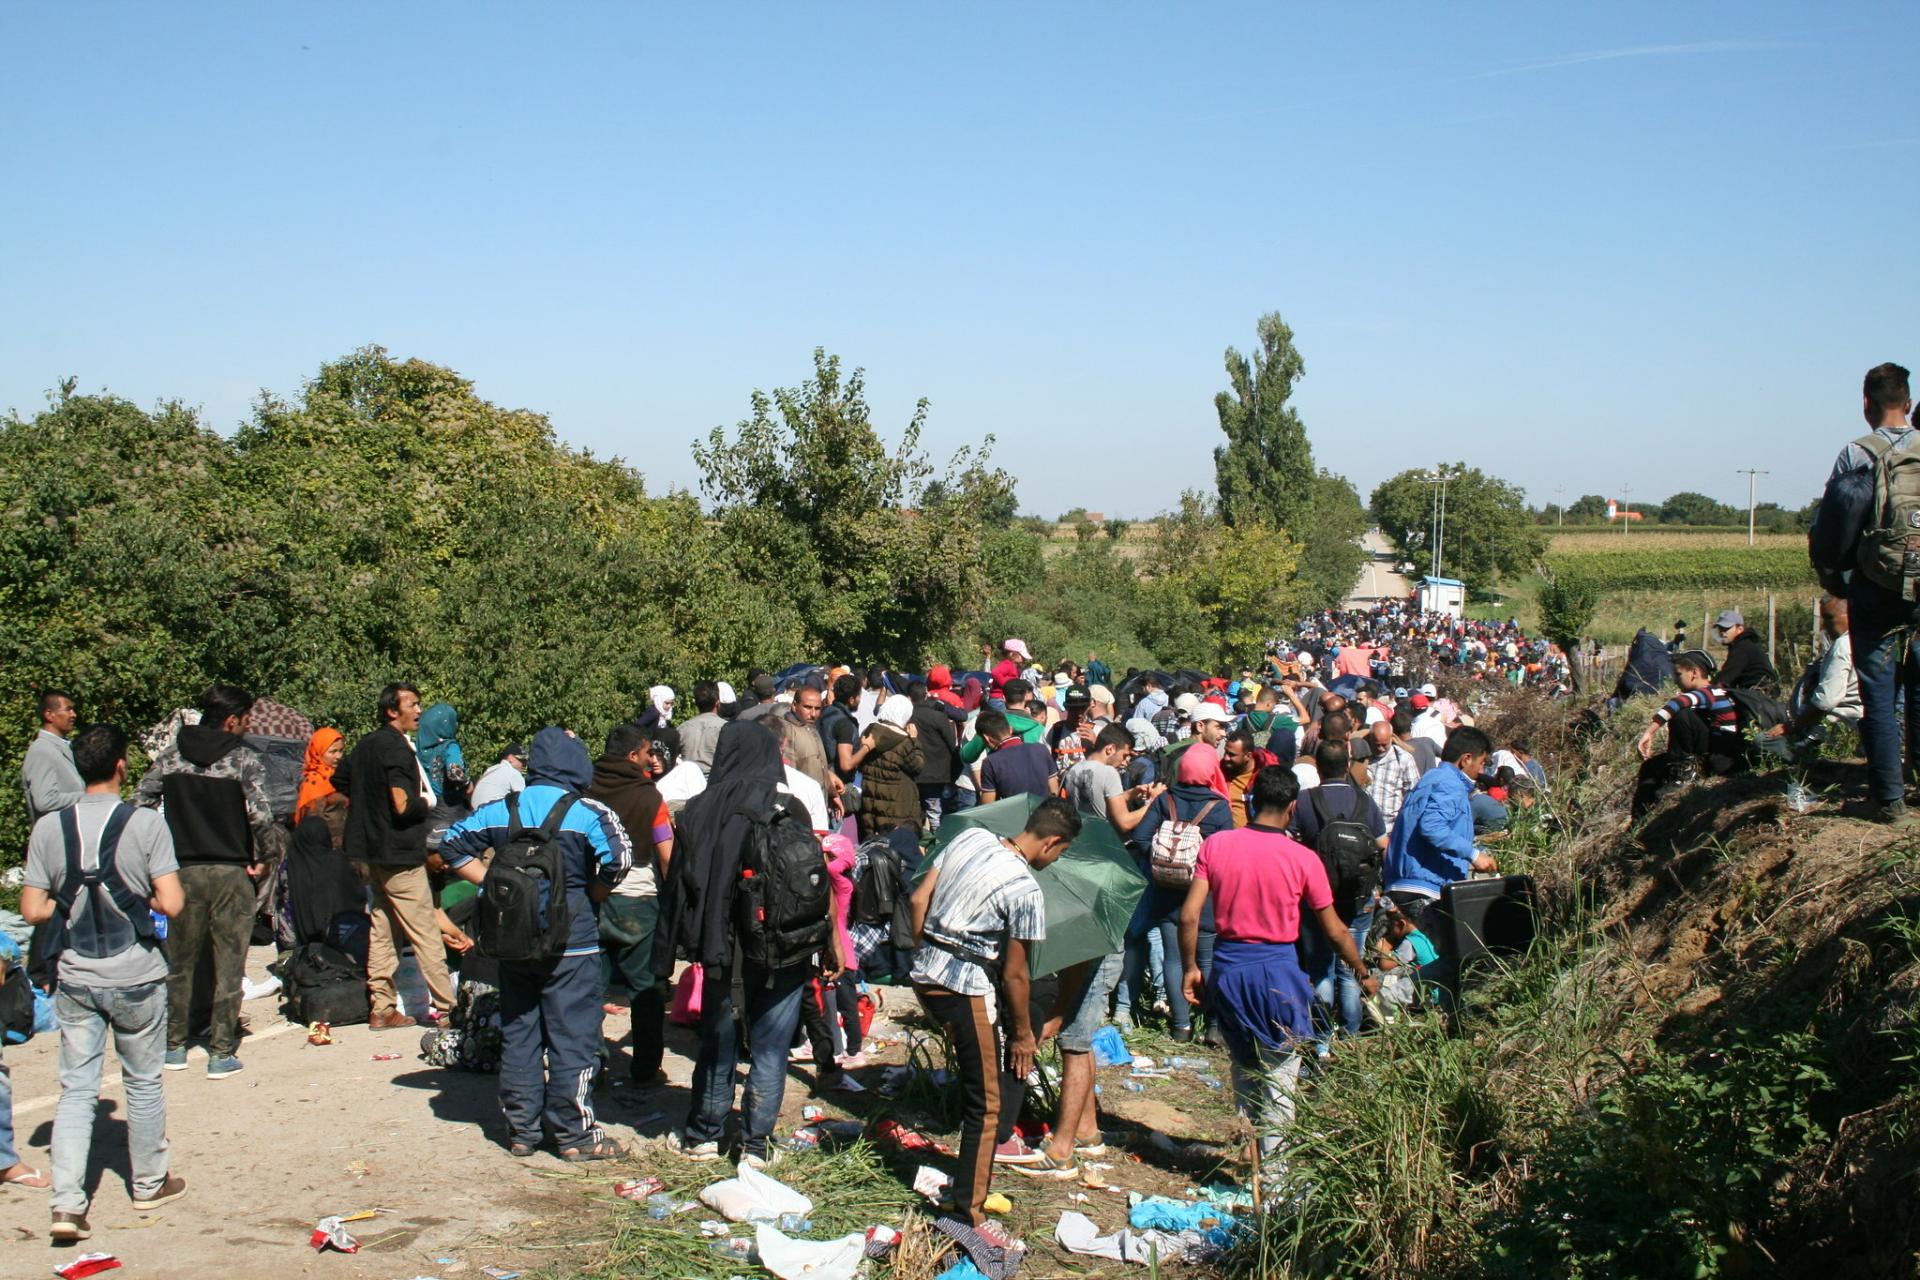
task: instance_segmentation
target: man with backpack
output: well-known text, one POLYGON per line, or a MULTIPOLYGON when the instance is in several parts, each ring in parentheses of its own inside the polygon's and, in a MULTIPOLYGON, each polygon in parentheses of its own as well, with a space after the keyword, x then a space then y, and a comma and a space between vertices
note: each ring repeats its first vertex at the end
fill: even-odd
POLYGON ((673 829, 666 805, 653 781, 654 761, 650 731, 630 722, 616 725, 607 736, 604 753, 593 764, 592 784, 586 794, 614 811, 634 848, 633 867, 598 908, 600 938, 611 976, 629 989, 632 1042, 630 1081, 647 1088, 661 1081, 662 1039, 666 1009, 664 986, 651 971, 653 939, 658 913, 658 882, 672 860, 673 829))
POLYGON ((201 696, 201 723, 181 727, 175 741, 160 751, 137 788, 137 803, 153 809, 162 805, 178 861, 185 905, 170 931, 166 1068, 185 1070, 195 979, 205 958, 213 969, 207 1078, 226 1078, 244 1069, 237 1055, 242 984, 256 903, 255 882, 280 851, 280 831, 274 823, 261 758, 243 742, 254 699, 245 689, 216 683, 201 696))
POLYGON ((67 1244, 89 1236, 87 1176, 107 1035, 111 1031, 124 1089, 134 1206, 143 1212, 178 1199, 186 1193, 186 1180, 170 1173, 162 1070, 168 1027, 167 961, 156 938, 152 915, 179 916, 184 898, 172 834, 159 814, 121 802, 126 776, 126 736, 112 725, 87 728, 74 743, 74 762, 85 789, 77 805, 39 819, 30 838, 20 912, 30 924, 50 924, 57 947, 60 1097, 55 1114, 52 1143, 53 1181, 51 1238, 67 1244))
MULTIPOLYGON (((1387 843, 1387 823, 1373 798, 1349 776, 1347 743, 1324 740, 1316 750, 1316 764, 1324 780, 1321 786, 1305 791, 1305 800, 1296 804, 1292 833, 1299 842, 1316 851, 1327 874, 1335 913, 1348 928, 1356 947, 1364 952, 1380 878, 1381 855, 1387 843)), ((1350 1035, 1361 1033, 1364 1011, 1358 981, 1350 968, 1337 964, 1333 949, 1322 942, 1316 930, 1303 932, 1301 958, 1320 1006, 1336 1008, 1340 1022, 1350 1035)), ((1327 1048, 1331 1027, 1319 1038, 1322 1053, 1327 1048)))
POLYGON ((1896 713, 1896 689, 1905 689, 1905 764, 1920 764, 1920 657, 1908 641, 1920 618, 1920 437, 1908 423, 1912 407, 1909 370, 1889 362, 1867 371, 1863 386, 1863 410, 1870 432, 1841 450, 1809 530, 1810 559, 1824 589, 1848 600, 1853 657, 1862 702, 1861 740, 1868 767, 1873 818, 1901 826, 1910 820, 1904 792, 1901 723, 1896 713))
POLYGON ((621 1158, 626 1150, 605 1135, 594 1116, 590 1093, 599 1063, 602 1004, 601 946, 593 905, 605 901, 633 865, 629 834, 610 808, 583 795, 594 777, 584 744, 561 728, 546 728, 532 740, 526 789, 483 807, 449 828, 441 852, 451 872, 480 886, 480 948, 500 963, 501 1058, 499 1091, 512 1156, 535 1155, 547 1135, 568 1163, 621 1158))
POLYGON ((812 974, 815 957, 825 955, 824 976, 836 978, 844 964, 836 931, 832 929, 833 901, 826 860, 803 806, 783 791, 784 767, 778 743, 763 722, 731 722, 722 730, 706 788, 691 800, 680 816, 680 838, 664 890, 653 972, 668 977, 678 957, 701 965, 701 1041, 694 1067, 689 1115, 670 1148, 690 1161, 716 1161, 733 1101, 741 1045, 733 987, 737 976, 749 1032, 751 1063, 743 1111, 743 1165, 763 1169, 775 1155, 769 1143, 784 1094, 788 1055, 799 1022, 803 988, 812 974))

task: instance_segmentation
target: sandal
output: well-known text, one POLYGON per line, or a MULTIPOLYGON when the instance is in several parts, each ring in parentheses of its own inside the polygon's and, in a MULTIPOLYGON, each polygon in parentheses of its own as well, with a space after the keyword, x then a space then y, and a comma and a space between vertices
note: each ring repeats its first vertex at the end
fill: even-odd
POLYGON ((562 1149, 559 1156, 565 1161, 571 1163, 579 1163, 624 1158, 629 1154, 622 1145, 611 1139, 604 1138, 587 1147, 562 1149))
POLYGON ((15 1186, 32 1190, 47 1190, 51 1188, 51 1180, 47 1175, 38 1170, 24 1164, 15 1164, 4 1176, 0 1176, 0 1184, 15 1186))
POLYGON ((515 1141, 509 1144, 508 1151, 511 1156, 522 1159, 530 1157, 538 1153, 540 1144, 515 1141))

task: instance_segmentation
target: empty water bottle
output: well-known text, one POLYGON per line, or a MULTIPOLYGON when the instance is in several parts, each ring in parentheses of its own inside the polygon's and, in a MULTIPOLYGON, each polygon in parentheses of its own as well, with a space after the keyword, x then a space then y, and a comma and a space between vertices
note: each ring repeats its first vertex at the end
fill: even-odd
POLYGON ((711 1252, 723 1258, 735 1261, 751 1261, 754 1251, 753 1241, 745 1238, 730 1238, 713 1242, 708 1246, 711 1252))
POLYGON ((1223 1088, 1223 1083, 1219 1078, 1212 1075, 1202 1075, 1198 1077, 1199 1082, 1210 1089, 1217 1090, 1223 1088))
POLYGON ((1180 1056, 1173 1056, 1168 1061, 1168 1066, 1175 1069, 1192 1069, 1199 1070, 1207 1068, 1209 1064, 1207 1060, 1203 1058, 1180 1056))
POLYGON ((1128 1091, 1135 1092, 1144 1092, 1144 1086, 1139 1080, 1128 1080, 1124 1082, 1124 1086, 1128 1091))
POLYGON ((672 1214, 675 1207, 675 1198, 669 1193, 662 1192, 648 1196, 647 1205, 649 1217, 655 1220, 667 1220, 672 1214))
POLYGON ((783 1232, 789 1234, 802 1234, 810 1232, 812 1228, 810 1220, 802 1214, 789 1212, 780 1215, 778 1222, 779 1229, 783 1232))

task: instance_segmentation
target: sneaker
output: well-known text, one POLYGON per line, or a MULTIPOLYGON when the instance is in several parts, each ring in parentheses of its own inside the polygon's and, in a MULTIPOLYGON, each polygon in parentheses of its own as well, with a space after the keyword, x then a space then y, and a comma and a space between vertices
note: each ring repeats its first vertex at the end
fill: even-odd
POLYGON ((769 1167, 780 1159, 781 1153, 778 1148, 769 1149, 768 1155, 762 1156, 743 1152, 739 1162, 741 1167, 763 1172, 769 1167))
POLYGON ((1889 826, 1907 826, 1913 821, 1913 815, 1903 800, 1888 801, 1874 804, 1871 816, 1873 821, 1889 826))
POLYGON ((993 1159, 995 1163, 1016 1166, 1030 1165, 1043 1158, 1044 1153, 1029 1146, 1019 1134, 1015 1133, 1006 1142, 998 1144, 994 1149, 993 1159))
POLYGON ((49 1234, 52 1241, 59 1243, 71 1243, 87 1239, 91 1234, 89 1222, 83 1214, 56 1211, 52 1215, 52 1219, 49 1234))
POLYGON ((810 1045, 799 1045, 790 1050, 789 1061, 793 1063, 812 1063, 814 1059, 810 1045))
POLYGON ((188 1065, 188 1052, 184 1046, 179 1048, 171 1048, 166 1051, 163 1066, 166 1070, 185 1070, 188 1065))
POLYGON ((842 1071, 863 1069, 869 1065, 868 1056, 863 1052, 839 1056, 836 1060, 842 1071))
POLYGON ((668 1135, 665 1144, 667 1150, 685 1159, 696 1162, 706 1162, 717 1161, 720 1157, 720 1150, 717 1141, 689 1143, 683 1132, 673 1132, 668 1135))
POLYGON ((1104 1139, 1104 1135, 1097 1133, 1093 1138, 1076 1140, 1073 1146, 1074 1155, 1095 1158, 1105 1155, 1108 1149, 1104 1139))
POLYGON ((1022 1175, 1041 1179, 1064 1180, 1076 1178, 1079 1173, 1078 1164, 1070 1157, 1064 1161, 1058 1161, 1043 1149, 1034 1152, 1034 1160, 1015 1165, 1013 1171, 1022 1175))
POLYGON ((1173 1028, 1169 1038, 1174 1042, 1183 1044, 1190 1043, 1193 1039, 1193 1032, 1191 1026, 1173 1028))
POLYGON ((243 1064, 234 1054, 221 1057, 210 1057, 207 1069, 207 1078, 212 1079, 219 1079, 234 1075, 245 1069, 243 1064))
POLYGON ((187 1182, 183 1177, 169 1175, 164 1181, 163 1185, 151 1195, 144 1197, 136 1194, 132 1198, 136 1211, 145 1212, 175 1201, 183 1197, 187 1191, 187 1182))

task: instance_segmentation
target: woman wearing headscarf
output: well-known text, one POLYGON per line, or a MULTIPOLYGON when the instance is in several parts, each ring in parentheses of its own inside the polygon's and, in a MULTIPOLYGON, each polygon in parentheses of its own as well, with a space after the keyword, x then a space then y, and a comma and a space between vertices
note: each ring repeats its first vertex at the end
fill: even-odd
POLYGON ((416 753, 419 759, 423 778, 436 800, 428 821, 427 848, 430 853, 439 851, 448 828, 471 812, 468 801, 471 789, 457 737, 459 724, 458 715, 452 704, 442 701, 422 712, 416 731, 416 753))
POLYGON ((296 827, 325 796, 336 794, 334 774, 345 754, 344 737, 340 731, 331 727, 322 727, 313 732, 308 741, 304 760, 302 781, 298 793, 294 817, 296 827))
POLYGON ((860 831, 867 837, 883 836, 900 825, 918 827, 921 820, 920 794, 916 779, 924 760, 916 726, 912 723, 913 703, 908 696, 895 694, 888 696, 881 702, 875 721, 862 736, 872 743, 862 763, 863 783, 858 814, 860 831))
MULTIPOLYGON (((1180 752, 1175 769, 1175 780, 1167 792, 1153 800, 1131 836, 1143 870, 1149 875, 1150 883, 1135 922, 1140 934, 1137 942, 1130 940, 1122 982, 1129 1008, 1139 1006, 1152 936, 1158 935, 1174 1040, 1184 1042, 1192 1040, 1192 1010, 1183 991, 1184 974, 1178 940, 1178 918, 1188 890, 1152 883, 1148 855, 1156 831, 1168 820, 1196 823, 1203 838, 1234 828, 1227 784, 1216 748, 1197 740, 1180 752)), ((1203 973, 1210 965, 1215 930, 1210 902, 1201 924, 1200 956, 1203 973)))
POLYGON ((655 685, 650 688, 648 696, 649 704, 636 719, 636 724, 649 729, 671 725, 676 699, 674 690, 668 685, 655 685))
POLYGON ((704 790, 688 802, 679 820, 680 837, 664 885, 653 972, 669 977, 678 957, 703 965, 700 1043, 690 1087, 691 1105, 684 1129, 672 1139, 675 1151, 699 1162, 719 1158, 718 1143, 733 1105, 740 1044, 735 1009, 744 1005, 752 1060, 743 1108, 744 1164, 763 1164, 784 1091, 788 1052, 799 1024, 802 990, 810 971, 805 966, 768 973, 749 970, 738 958, 732 910, 745 846, 755 820, 764 821, 778 804, 788 806, 792 819, 811 828, 803 806, 780 790, 785 767, 773 734, 759 722, 733 720, 722 729, 704 790), (734 988, 736 976, 741 980, 737 1005, 734 988))

